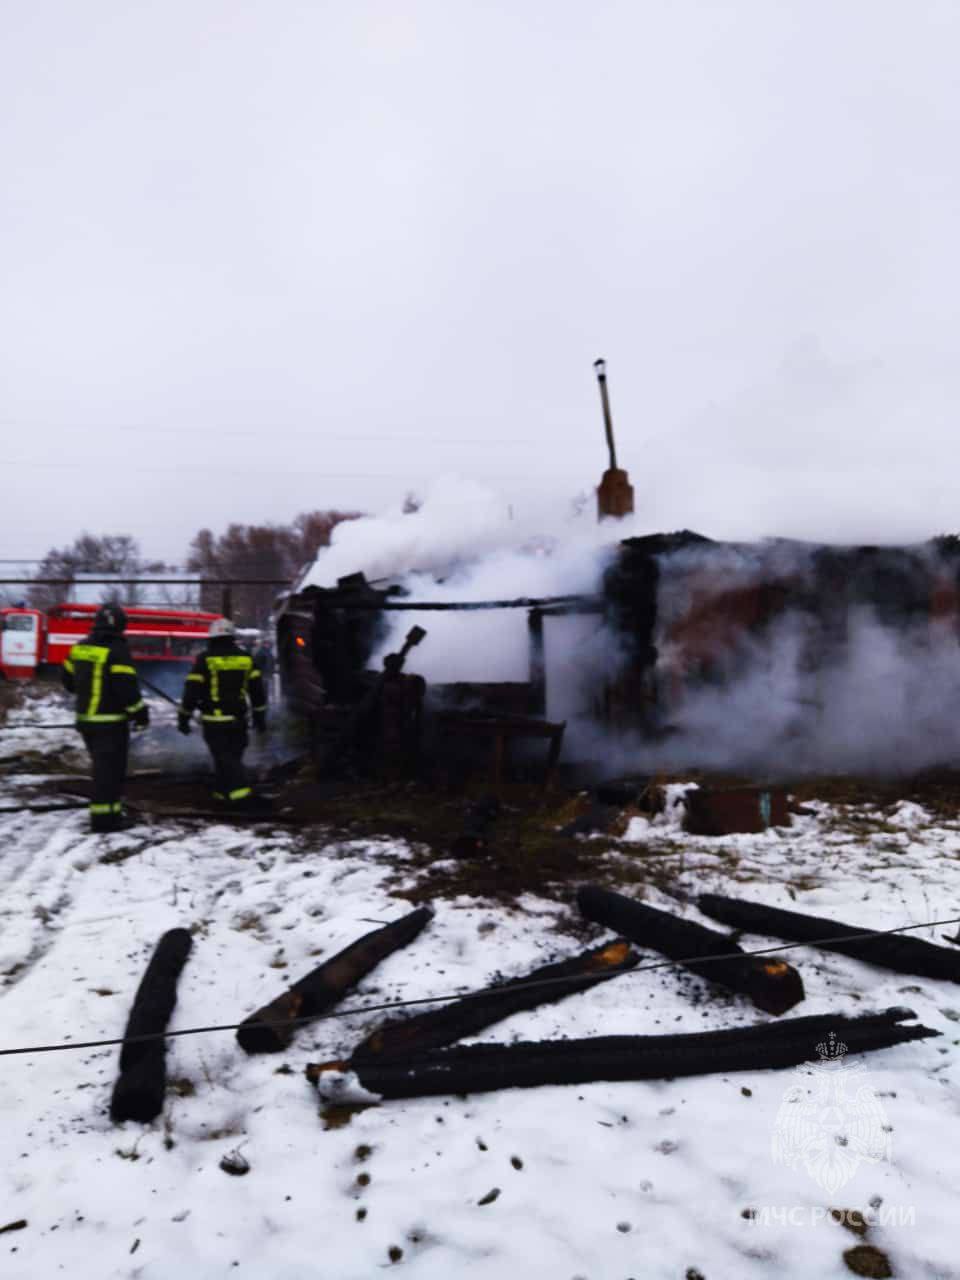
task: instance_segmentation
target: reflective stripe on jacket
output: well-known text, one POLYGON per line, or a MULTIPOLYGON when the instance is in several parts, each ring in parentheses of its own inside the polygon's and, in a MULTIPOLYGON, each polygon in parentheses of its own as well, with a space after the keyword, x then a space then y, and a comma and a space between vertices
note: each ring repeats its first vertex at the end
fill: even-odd
POLYGON ((63 665, 62 680, 65 688, 76 695, 76 721, 88 724, 124 722, 143 707, 137 675, 125 640, 121 637, 99 635, 95 632, 72 647, 63 665))
POLYGON ((248 702, 254 712, 266 711, 266 688, 262 674, 249 654, 227 637, 212 640, 207 650, 198 655, 186 680, 180 710, 187 714, 199 707, 204 722, 246 721, 248 702))

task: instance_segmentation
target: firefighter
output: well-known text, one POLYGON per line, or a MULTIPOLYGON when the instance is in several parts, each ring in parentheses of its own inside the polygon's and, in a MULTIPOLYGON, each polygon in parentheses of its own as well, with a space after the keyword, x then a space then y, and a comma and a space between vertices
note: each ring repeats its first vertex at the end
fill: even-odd
POLYGON ((269 681, 275 670, 275 659, 272 647, 269 640, 263 639, 259 644, 252 656, 255 664, 262 672, 264 677, 269 681))
POLYGON ((232 807, 249 808, 260 803, 253 795, 242 759, 248 741, 247 710, 249 701, 255 731, 262 735, 266 730, 267 691, 265 678, 250 655, 235 642, 235 625, 228 619, 216 619, 209 629, 207 648, 198 655, 186 680, 178 717, 179 732, 189 734, 191 713, 199 707, 205 741, 212 755, 215 774, 214 798, 232 807))
POLYGON ((149 711, 142 699, 138 679, 123 632, 126 626, 126 615, 120 606, 103 605, 95 616, 91 633, 72 648, 62 667, 62 682, 67 691, 76 695, 76 723, 92 759, 93 793, 89 811, 92 831, 99 832, 120 830, 132 824, 124 812, 122 800, 126 777, 131 720, 138 728, 145 729, 149 723, 149 711))

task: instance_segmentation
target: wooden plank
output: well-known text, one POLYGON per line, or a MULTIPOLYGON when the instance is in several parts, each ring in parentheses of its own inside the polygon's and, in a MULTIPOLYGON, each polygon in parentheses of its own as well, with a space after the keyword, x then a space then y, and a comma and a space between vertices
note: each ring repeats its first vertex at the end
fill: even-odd
POLYGON ((835 1015, 817 1015, 745 1028, 661 1036, 623 1036, 496 1045, 492 1044, 432 1050, 399 1058, 309 1064, 306 1077, 322 1089, 328 1073, 353 1069, 363 1090, 385 1099, 485 1092, 507 1088, 627 1080, 643 1080, 790 1067, 816 1059, 819 1046, 833 1033, 851 1054, 875 1050, 941 1034, 927 1027, 898 1025, 915 1014, 909 1009, 893 1008, 882 1013, 851 1018, 835 1015))
POLYGON ((381 961, 416 938, 434 914, 429 907, 421 907, 380 929, 370 932, 307 974, 285 992, 247 1018, 237 1032, 237 1040, 249 1054, 281 1051, 289 1045, 297 1029, 305 1021, 316 1017, 334 1005, 381 961))
POLYGON ((960 983, 960 956, 938 945, 915 937, 897 935, 863 938, 869 929, 829 919, 719 895, 705 894, 697 898, 698 907, 705 913, 735 928, 798 942, 816 942, 826 949, 898 972, 960 983))
POLYGON ((562 999, 633 968, 639 957, 623 942, 615 941, 569 959, 540 967, 527 974, 411 1017, 389 1021, 373 1032, 354 1050, 351 1061, 356 1062, 368 1058, 381 1059, 448 1045, 518 1012, 562 999))
POLYGON ((649 947, 677 961, 699 976, 749 997, 758 1008, 775 1015, 782 1015, 804 998, 803 983, 797 971, 778 957, 750 957, 733 941, 722 933, 596 886, 584 886, 577 894, 578 905, 585 916, 615 930, 638 945, 649 947))
POLYGON ((111 1099, 111 1116, 114 1121, 136 1120, 145 1123, 155 1118, 162 1111, 166 1085, 166 1043, 163 1036, 175 1006, 177 982, 192 948, 192 936, 187 929, 175 928, 165 933, 159 941, 137 990, 128 1020, 120 1055, 120 1071, 111 1099), (144 1040, 137 1037, 155 1037, 144 1040))

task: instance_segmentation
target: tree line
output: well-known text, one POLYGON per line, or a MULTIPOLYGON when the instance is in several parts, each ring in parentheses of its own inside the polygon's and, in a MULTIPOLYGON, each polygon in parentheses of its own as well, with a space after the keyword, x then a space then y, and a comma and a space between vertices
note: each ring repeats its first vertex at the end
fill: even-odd
MULTIPOLYGON (((224 580, 237 583, 232 589, 233 618, 240 626, 265 627, 281 587, 242 585, 243 579, 262 579, 291 584, 329 542, 334 528, 344 521, 357 518, 363 513, 337 510, 320 510, 298 514, 289 524, 231 524, 219 536, 204 527, 190 541, 186 562, 180 567, 145 558, 136 539, 128 535, 94 535, 84 532, 68 546, 50 549, 39 564, 35 577, 65 579, 66 586, 31 585, 27 595, 32 606, 45 610, 65 600, 83 574, 118 578, 116 584, 96 589, 98 599, 129 605, 196 606, 198 589, 168 585, 144 585, 135 579, 185 573, 192 577, 224 580)), ((221 587, 204 585, 199 594, 199 608, 220 612, 221 587)))

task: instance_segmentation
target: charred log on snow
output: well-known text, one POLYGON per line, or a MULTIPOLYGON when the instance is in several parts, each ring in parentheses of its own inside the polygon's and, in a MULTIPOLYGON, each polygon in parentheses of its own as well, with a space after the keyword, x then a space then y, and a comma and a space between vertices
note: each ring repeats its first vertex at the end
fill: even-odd
POLYGON ((902 973, 960 982, 960 956, 926 940, 900 935, 864 937, 870 930, 833 920, 712 894, 698 896, 698 907, 707 914, 736 928, 799 942, 817 943, 823 948, 902 973))
POLYGON ((797 971, 780 959, 748 956, 738 945, 719 932, 596 886, 585 886, 578 891, 577 899, 580 910, 588 918, 612 928, 635 943, 658 951, 702 977, 748 996, 758 1008, 775 1015, 782 1015, 804 998, 803 983, 797 971))
POLYGON ((353 1052, 351 1063, 387 1059, 448 1045, 520 1011, 558 1000, 629 970, 637 964, 638 956, 624 943, 618 941, 561 962, 550 964, 481 992, 410 1018, 388 1022, 369 1035, 353 1052))
POLYGON ((380 929, 368 933, 299 980, 294 986, 246 1019, 237 1031, 237 1039, 247 1053, 278 1052, 288 1046, 298 1026, 304 1021, 318 1016, 334 1005, 381 961, 416 938, 434 914, 428 907, 421 907, 380 929))
POLYGON ((622 1036, 499 1045, 480 1045, 412 1054, 405 1059, 366 1059, 360 1062, 312 1064, 305 1069, 309 1080, 321 1087, 327 1073, 353 1069, 363 1089, 384 1099, 483 1092, 506 1088, 622 1080, 666 1079, 681 1076, 789 1067, 814 1059, 821 1045, 840 1041, 850 1054, 874 1050, 941 1034, 922 1025, 900 1026, 901 1022, 916 1015, 909 1009, 892 1008, 880 1013, 851 1018, 826 1014, 745 1028, 662 1036, 622 1036))
POLYGON ((166 1046, 163 1035, 175 1005, 177 981, 192 947, 192 936, 187 929, 175 928, 164 934, 159 941, 137 990, 129 1017, 120 1054, 120 1071, 111 1099, 111 1116, 114 1121, 135 1120, 146 1123, 155 1118, 162 1110, 166 1085, 166 1046))

